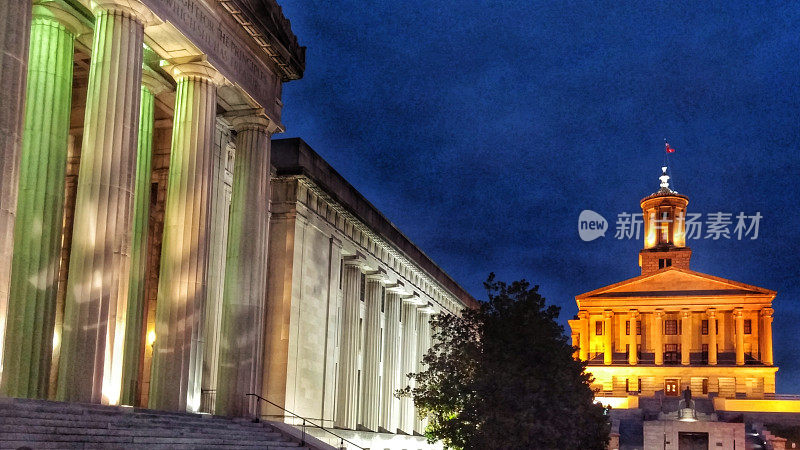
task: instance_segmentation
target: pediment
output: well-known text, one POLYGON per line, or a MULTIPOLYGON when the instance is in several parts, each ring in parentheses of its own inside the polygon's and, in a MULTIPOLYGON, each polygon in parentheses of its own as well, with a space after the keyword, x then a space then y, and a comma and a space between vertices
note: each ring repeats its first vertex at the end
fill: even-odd
POLYGON ((634 297, 673 297, 690 296, 694 297, 739 296, 775 296, 775 291, 730 280, 690 270, 670 267, 651 274, 639 276, 576 296, 576 299, 592 299, 634 297))

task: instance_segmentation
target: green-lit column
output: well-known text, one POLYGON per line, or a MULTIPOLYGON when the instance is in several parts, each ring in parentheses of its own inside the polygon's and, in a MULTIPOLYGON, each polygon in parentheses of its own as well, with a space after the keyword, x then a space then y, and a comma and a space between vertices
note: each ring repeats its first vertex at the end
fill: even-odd
POLYGON ((274 129, 267 117, 251 115, 232 119, 232 124, 237 132, 231 204, 228 229, 228 236, 219 353, 218 385, 216 392, 216 414, 231 416, 245 416, 248 412, 247 393, 260 392, 260 381, 263 374, 261 360, 263 340, 267 269, 267 238, 269 218, 268 202, 270 155, 270 134, 274 129))
POLYGON ((210 199, 212 183, 213 134, 216 121, 216 86, 221 80, 219 75, 208 63, 190 63, 174 66, 171 70, 177 82, 161 256, 155 331, 149 398, 149 407, 155 409, 181 411, 196 411, 200 408, 202 370, 204 309, 206 300, 210 221, 211 216, 210 199))
POLYGON ((142 82, 136 176, 134 199, 133 234, 131 249, 130 275, 123 361, 122 388, 120 404, 135 405, 138 392, 141 355, 144 341, 143 330, 144 311, 146 304, 146 280, 147 242, 151 185, 154 109, 155 96, 167 88, 165 84, 156 74, 145 68, 142 74, 142 82))
POLYGON ((63 214, 64 188, 71 103, 74 37, 81 26, 79 20, 69 11, 59 8, 55 2, 34 5, 31 30, 27 96, 19 180, 17 213, 15 225, 7 327, 5 337, 4 372, 0 392, 7 396, 41 398, 47 397, 52 348, 63 214))
POLYGON ((82 145, 77 187, 69 271, 66 292, 57 393, 57 400, 115 404, 119 401, 121 387, 123 350, 129 275, 129 253, 132 225, 133 199, 141 93, 144 23, 153 16, 138 0, 93 0, 95 24, 87 92, 82 145))
POLYGON ((3 341, 6 323, 13 245, 13 236, 16 213, 18 180, 23 127, 29 41, 31 25, 32 10, 30 1, 2 1, 0 5, 0 105, 4 105, 0 113, 0 381, 2 376, 3 341))

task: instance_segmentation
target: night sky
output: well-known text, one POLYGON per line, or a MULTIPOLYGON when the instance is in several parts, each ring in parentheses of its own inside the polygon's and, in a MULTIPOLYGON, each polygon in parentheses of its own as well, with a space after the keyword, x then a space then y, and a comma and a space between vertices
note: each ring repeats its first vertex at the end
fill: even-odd
POLYGON ((308 46, 305 77, 284 86, 284 137, 302 137, 426 253, 479 300, 485 298, 482 283, 493 270, 501 280, 529 279, 549 301, 562 307, 562 323, 576 314, 575 295, 639 275, 637 259, 643 240, 613 238, 618 213, 639 213, 639 199, 657 190, 666 137, 677 151, 669 157, 674 189, 690 197, 689 213, 723 212, 738 215, 761 213, 758 239, 691 240, 693 270, 776 290, 774 336, 778 393, 800 393, 799 220, 800 142, 800 6, 749 1, 699 2, 621 2, 443 1, 321 1, 279 0, 302 45, 308 46), (603 238, 583 243, 577 232, 578 214, 588 208, 605 216, 611 229, 603 238))

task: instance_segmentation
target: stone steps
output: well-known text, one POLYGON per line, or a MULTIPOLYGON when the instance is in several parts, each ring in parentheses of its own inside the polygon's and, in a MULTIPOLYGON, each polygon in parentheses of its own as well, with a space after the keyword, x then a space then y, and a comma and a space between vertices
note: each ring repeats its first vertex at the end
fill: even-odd
POLYGON ((309 448, 300 446, 298 442, 269 425, 240 418, 236 419, 198 414, 166 412, 134 408, 55 402, 38 400, 2 398, 0 402, 0 449, 26 447, 39 449, 56 448, 123 448, 127 450, 141 448, 146 450, 196 448, 255 448, 276 450, 309 448))

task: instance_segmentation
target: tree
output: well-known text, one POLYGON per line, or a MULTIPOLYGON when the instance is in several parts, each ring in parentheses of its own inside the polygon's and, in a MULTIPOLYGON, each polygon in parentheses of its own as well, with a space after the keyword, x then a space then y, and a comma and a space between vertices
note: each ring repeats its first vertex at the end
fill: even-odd
POLYGON ((496 281, 492 273, 485 284, 489 299, 474 310, 466 310, 459 316, 443 313, 432 318, 434 345, 424 357, 425 370, 408 376, 417 382, 415 388, 405 387, 398 395, 411 395, 421 414, 429 418, 426 434, 430 441, 442 440, 446 447, 458 449, 604 449, 609 436, 609 427, 603 407, 594 403, 590 375, 585 372, 585 363, 573 358, 574 348, 568 343, 563 327, 556 322, 560 308, 546 304, 537 287, 523 280, 508 284, 496 281))

